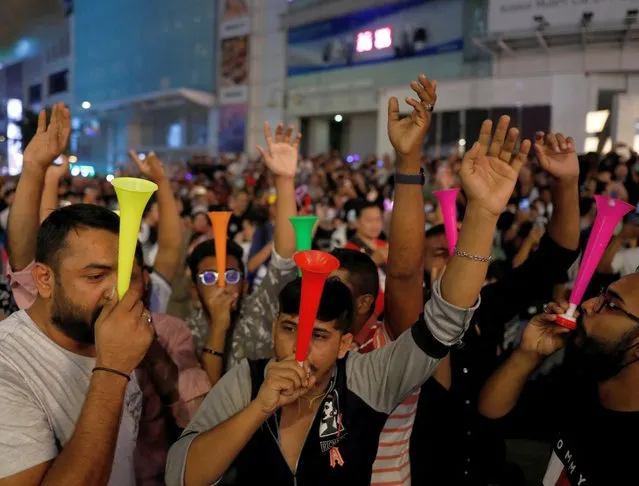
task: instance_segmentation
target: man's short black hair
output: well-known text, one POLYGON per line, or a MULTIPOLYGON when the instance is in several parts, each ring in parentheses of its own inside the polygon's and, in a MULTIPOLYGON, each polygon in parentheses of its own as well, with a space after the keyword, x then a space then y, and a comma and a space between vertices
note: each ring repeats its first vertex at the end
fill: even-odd
MULTIPOLYGON (((351 331, 354 317, 353 312, 353 298, 349 288, 344 284, 337 280, 327 280, 323 290, 316 319, 323 322, 336 321, 335 328, 346 333, 351 331)), ((299 315, 302 283, 302 279, 298 277, 286 285, 279 294, 279 309, 280 313, 292 315, 299 315)))
MULTIPOLYGON (((188 263, 193 281, 195 284, 197 281, 198 268, 202 260, 208 257, 216 256, 215 241, 213 240, 206 240, 195 247, 188 259, 188 263)), ((241 270, 244 275, 243 260, 243 249, 238 244, 231 240, 227 240, 227 258, 230 256, 235 257, 239 264, 241 270)))
POLYGON ((89 204, 74 204, 53 211, 41 224, 37 237, 35 261, 49 266, 55 269, 57 268, 59 254, 65 247, 68 234, 72 231, 77 231, 81 229, 98 229, 107 231, 115 234, 119 234, 119 217, 112 211, 97 205, 89 204))
POLYGON ((362 215, 363 213, 366 209, 375 208, 381 211, 381 207, 376 202, 372 202, 365 199, 359 199, 355 207, 356 213, 357 218, 359 219, 362 215))
POLYGON ((330 253, 340 261, 340 268, 348 272, 349 280, 356 298, 362 295, 370 294, 376 299, 379 291, 379 273, 376 265, 370 257, 365 253, 359 251, 348 249, 339 248, 334 250, 330 253))

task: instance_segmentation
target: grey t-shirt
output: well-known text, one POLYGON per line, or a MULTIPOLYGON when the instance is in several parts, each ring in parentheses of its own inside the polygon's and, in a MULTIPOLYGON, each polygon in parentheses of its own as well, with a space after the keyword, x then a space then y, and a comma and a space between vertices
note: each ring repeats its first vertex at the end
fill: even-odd
MULTIPOLYGON (((0 323, 0 478, 7 477, 53 459, 71 438, 88 390, 92 369, 95 365, 95 359, 70 353, 51 341, 37 326, 23 310, 15 313, 0 323)), ((115 486, 135 485, 133 457, 142 407, 142 394, 134 374, 127 388, 114 460, 109 484, 115 486)))

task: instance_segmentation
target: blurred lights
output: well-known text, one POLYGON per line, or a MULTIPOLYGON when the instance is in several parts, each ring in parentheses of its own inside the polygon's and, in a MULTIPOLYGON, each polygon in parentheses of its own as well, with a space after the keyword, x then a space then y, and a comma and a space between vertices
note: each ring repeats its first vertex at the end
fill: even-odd
POLYGON ((73 155, 71 155, 70 157, 69 155, 69 159, 68 157, 70 163, 76 163, 78 160, 77 156, 73 155))
POLYGON ((6 106, 6 110, 8 118, 15 121, 19 121, 22 117, 23 111, 23 107, 22 102, 18 99, 9 99, 6 106))
POLYGON ((373 50, 381 50, 386 49, 392 46, 392 29, 389 27, 384 27, 373 31, 363 31, 358 33, 356 39, 356 52, 361 53, 369 52, 373 50))
POLYGON ((107 182, 112 182, 114 178, 115 178, 113 174, 108 174, 106 177, 107 182))
POLYGON ((141 160, 145 160, 146 158, 146 154, 142 153, 140 153, 139 152, 138 157, 141 160))
POLYGON ((584 151, 585 153, 594 152, 598 152, 599 141, 599 137, 587 137, 585 141, 584 147, 584 151))
POLYGON ((466 140, 464 139, 460 139, 459 142, 459 146, 461 147, 465 147, 466 145, 466 140))
POLYGON ((76 176, 80 175, 80 168, 78 166, 74 166, 71 170, 71 174, 72 176, 76 176))
POLYGON ((88 101, 83 101, 81 105, 83 109, 87 110, 91 108, 91 103, 88 101))
POLYGON ((392 32, 390 27, 387 27, 376 30, 374 36, 375 40, 374 41, 374 45, 375 49, 380 50, 385 49, 391 47, 392 43, 392 32))
POLYGON ((603 131, 604 128, 610 114, 610 110, 600 110, 598 111, 592 111, 587 113, 586 120, 586 132, 589 134, 597 134, 603 131))
POLYGON ((341 114, 337 114, 336 116, 335 114, 334 121, 338 123, 339 123, 343 121, 343 116, 341 114))

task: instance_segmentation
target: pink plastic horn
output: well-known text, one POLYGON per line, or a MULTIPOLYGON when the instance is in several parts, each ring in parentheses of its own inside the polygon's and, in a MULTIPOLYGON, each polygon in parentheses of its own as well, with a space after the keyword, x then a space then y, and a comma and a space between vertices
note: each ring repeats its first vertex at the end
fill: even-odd
POLYGON ((454 249, 456 245, 458 233, 457 226, 457 213, 456 200, 460 189, 448 189, 446 190, 436 191, 432 193, 438 199, 442 214, 445 228, 445 232, 448 245, 449 254, 453 256, 454 249))
POLYGON ((572 330, 576 328, 576 320, 574 316, 576 310, 581 301, 595 270, 598 265, 618 223, 625 215, 635 208, 626 202, 603 195, 595 196, 597 211, 595 220, 581 263, 569 301, 569 309, 565 314, 556 318, 557 323, 572 330))

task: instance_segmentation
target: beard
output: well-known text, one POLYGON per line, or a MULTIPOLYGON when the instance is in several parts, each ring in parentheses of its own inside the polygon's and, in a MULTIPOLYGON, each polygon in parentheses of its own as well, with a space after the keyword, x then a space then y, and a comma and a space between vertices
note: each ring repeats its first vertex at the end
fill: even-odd
POLYGON ((51 319, 53 324, 68 337, 79 343, 89 345, 95 344, 94 326, 102 310, 103 306, 99 306, 92 312, 91 317, 87 319, 87 309, 74 305, 64 292, 63 287, 56 282, 54 296, 52 304, 51 319))
POLYGON ((577 328, 571 341, 568 351, 574 359, 573 363, 576 372, 599 383, 607 381, 618 375, 622 369, 632 363, 626 361, 626 355, 628 351, 638 345, 633 343, 639 335, 639 327, 624 334, 616 343, 607 345, 596 339, 587 335, 583 322, 583 314, 577 318, 577 328))

